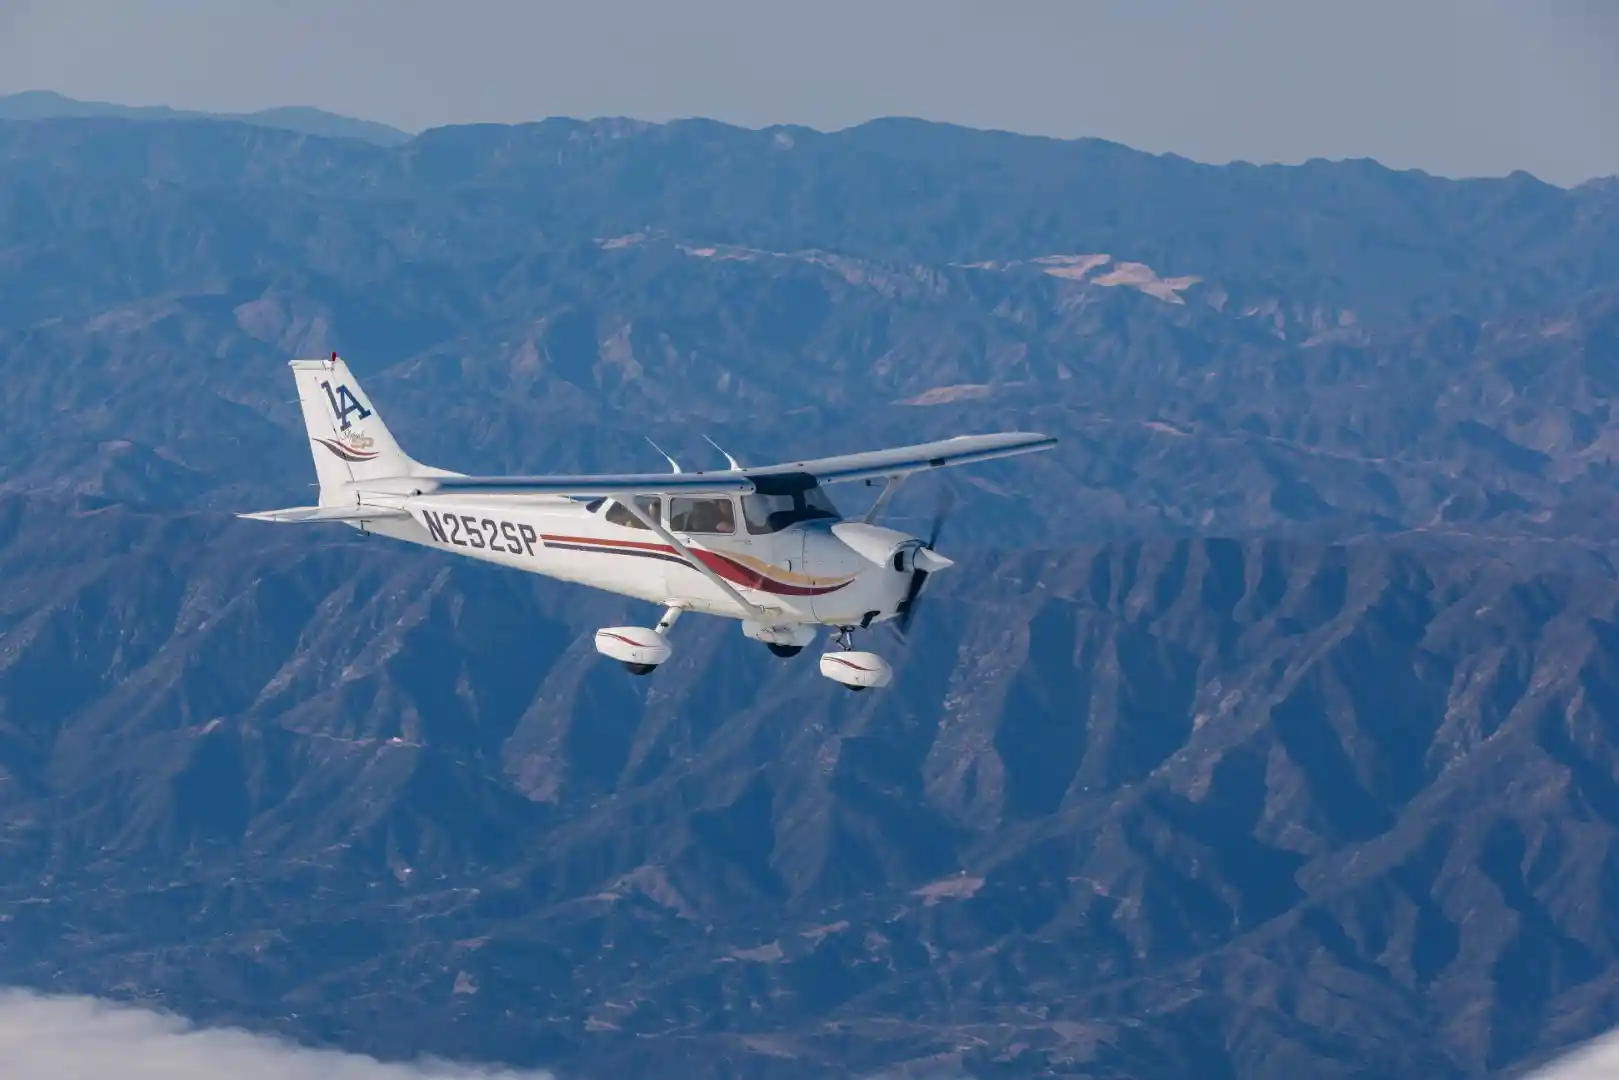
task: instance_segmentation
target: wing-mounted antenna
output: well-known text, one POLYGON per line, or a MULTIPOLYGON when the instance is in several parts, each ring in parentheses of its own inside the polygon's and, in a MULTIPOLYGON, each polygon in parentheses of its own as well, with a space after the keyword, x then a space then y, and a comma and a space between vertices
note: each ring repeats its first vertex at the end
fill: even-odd
POLYGON ((742 471, 743 468, 734 457, 727 452, 705 434, 701 437, 725 458, 733 471, 742 471))
POLYGON ((646 437, 649 444, 662 456, 668 461, 672 468, 672 472, 678 474, 683 472, 677 461, 654 442, 650 437, 646 437))

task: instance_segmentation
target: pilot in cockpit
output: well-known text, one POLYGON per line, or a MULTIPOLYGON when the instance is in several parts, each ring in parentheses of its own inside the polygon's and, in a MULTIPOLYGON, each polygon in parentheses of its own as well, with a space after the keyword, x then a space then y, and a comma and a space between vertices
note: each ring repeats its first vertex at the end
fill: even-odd
POLYGON ((690 502, 679 525, 685 532, 705 534, 730 534, 734 532, 734 516, 729 499, 697 499, 690 502))
POLYGON ((731 534, 734 530, 734 521, 730 502, 725 499, 700 502, 698 516, 700 524, 699 531, 721 534, 731 534))

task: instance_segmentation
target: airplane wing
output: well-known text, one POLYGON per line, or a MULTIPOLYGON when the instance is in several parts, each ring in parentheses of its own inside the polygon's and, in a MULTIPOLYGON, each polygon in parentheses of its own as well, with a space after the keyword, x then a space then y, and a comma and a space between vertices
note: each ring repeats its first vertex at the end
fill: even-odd
POLYGON ((1056 439, 1039 433, 1013 432, 965 436, 916 445, 754 468, 708 472, 538 476, 451 476, 411 478, 406 485, 419 494, 482 494, 584 496, 642 495, 712 495, 745 494, 783 486, 801 487, 810 481, 832 483, 901 476, 916 472, 971 463, 1047 449, 1056 445, 1056 439))
POLYGON ((409 513, 401 509, 358 505, 329 505, 313 507, 302 507, 238 514, 238 518, 284 523, 335 522, 353 522, 386 519, 400 519, 410 517, 409 513))
POLYGON ((499 494, 587 496, 682 494, 687 495, 717 495, 752 492, 755 487, 744 472, 721 472, 531 476, 460 476, 436 478, 414 483, 425 494, 499 494))
POLYGON ((1048 449, 1056 445, 1057 439, 1038 433, 1009 432, 993 434, 963 436, 922 444, 783 464, 746 471, 750 478, 809 474, 822 484, 897 476, 944 467, 955 466, 1048 449))

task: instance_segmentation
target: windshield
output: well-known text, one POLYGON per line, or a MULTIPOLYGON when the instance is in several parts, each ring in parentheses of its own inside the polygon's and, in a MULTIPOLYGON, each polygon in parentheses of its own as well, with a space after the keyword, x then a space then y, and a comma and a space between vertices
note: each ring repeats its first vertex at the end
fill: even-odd
POLYGON ((839 516, 830 499, 819 486, 790 494, 751 494, 743 496, 741 500, 744 518, 749 532, 753 534, 766 534, 776 532, 803 521, 832 518, 839 516))

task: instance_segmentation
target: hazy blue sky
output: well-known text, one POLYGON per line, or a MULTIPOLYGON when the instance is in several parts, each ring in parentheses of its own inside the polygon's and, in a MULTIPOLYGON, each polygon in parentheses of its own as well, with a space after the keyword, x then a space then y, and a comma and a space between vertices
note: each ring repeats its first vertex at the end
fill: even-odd
POLYGON ((1094 135, 1207 161, 1366 157, 1450 175, 1501 174, 1520 167, 1560 184, 1619 171, 1619 0, 995 0, 800 0, 436 0, 0 0, 0 92, 50 88, 81 98, 235 111, 281 104, 310 104, 411 129, 464 121, 518 121, 554 115, 625 115, 654 120, 701 115, 753 126, 789 121, 826 129, 897 114, 1061 136, 1094 135))

